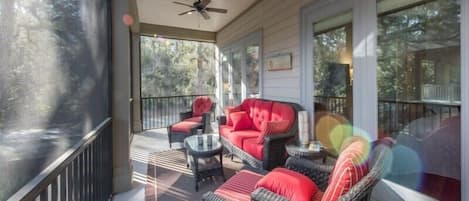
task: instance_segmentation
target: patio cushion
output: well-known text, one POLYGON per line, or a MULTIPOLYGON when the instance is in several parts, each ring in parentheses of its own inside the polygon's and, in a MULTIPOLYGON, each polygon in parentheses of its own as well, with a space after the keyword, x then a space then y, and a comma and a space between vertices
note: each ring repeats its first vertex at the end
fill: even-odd
POLYGON ((252 118, 253 128, 259 131, 261 130, 261 128, 262 122, 266 121, 270 121, 271 116, 272 104, 274 104, 270 101, 268 101, 256 100, 254 104, 254 108, 252 112, 252 118))
POLYGON ((232 119, 233 123, 233 131, 247 130, 252 128, 252 124, 251 120, 248 115, 245 111, 241 111, 243 112, 235 112, 230 114, 230 118, 232 119))
POLYGON ((183 120, 186 121, 194 122, 201 123, 202 121, 202 116, 196 116, 198 117, 193 117, 183 120))
POLYGON ((265 136, 277 134, 281 134, 287 132, 289 128, 290 124, 288 121, 284 120, 280 121, 273 121, 263 122, 262 127, 262 129, 258 138, 257 139, 257 143, 262 144, 264 143, 264 140, 265 136))
POLYGON ((310 201, 319 189, 314 182, 306 176, 300 173, 290 170, 283 168, 276 168, 273 170, 257 182, 255 188, 263 187, 263 188, 267 189, 292 201, 310 201))
POLYGON ((259 160, 262 160, 263 158, 263 149, 264 145, 262 144, 257 144, 258 138, 248 138, 243 140, 243 150, 255 158, 259 160))
POLYGON ((350 190, 352 186, 359 182, 368 172, 368 166, 366 160, 368 156, 369 146, 368 142, 365 140, 358 140, 354 137, 346 140, 343 144, 347 145, 340 154, 335 165, 332 173, 330 179, 329 184, 324 194, 323 200, 329 200, 333 201, 337 200, 342 195, 346 193, 350 190))
POLYGON ((250 171, 245 170, 241 170, 241 171, 232 177, 219 187, 214 193, 228 200, 235 201, 251 201, 251 193, 255 190, 255 186, 258 181, 263 177, 263 175, 250 171))
POLYGON ((252 120, 252 115, 254 107, 254 103, 255 103, 257 99, 253 98, 248 98, 246 99, 242 102, 240 106, 241 108, 241 110, 246 111, 249 115, 252 120))
POLYGON ((242 111, 240 107, 226 107, 225 110, 226 121, 226 125, 230 126, 234 125, 233 124, 232 120, 230 116, 231 113, 238 112, 242 111))
POLYGON ((296 114, 294 110, 290 105, 282 103, 276 102, 274 102, 272 106, 272 110, 271 121, 280 121, 285 120, 289 122, 287 130, 288 129, 292 127, 296 117, 296 114))
POLYGON ((194 99, 192 107, 193 115, 194 116, 201 116, 203 113, 210 112, 212 106, 212 102, 209 96, 200 96, 194 99))
POLYGON ((188 134, 190 133, 192 128, 199 126, 200 126, 200 123, 189 121, 181 121, 171 126, 171 131, 173 132, 188 133, 188 134))
POLYGON ((243 146, 243 142, 245 139, 252 138, 257 139, 257 138, 260 134, 260 132, 259 131, 251 130, 243 130, 241 131, 233 131, 229 134, 228 139, 232 144, 240 148, 244 147, 243 146))
POLYGON ((232 128, 232 126, 222 125, 220 125, 219 128, 219 133, 222 137, 229 138, 227 137, 231 134, 232 128))

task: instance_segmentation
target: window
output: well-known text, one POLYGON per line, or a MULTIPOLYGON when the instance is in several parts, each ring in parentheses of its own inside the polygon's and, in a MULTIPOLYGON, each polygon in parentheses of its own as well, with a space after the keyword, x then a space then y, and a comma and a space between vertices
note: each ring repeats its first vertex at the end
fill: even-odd
POLYGON ((0 16, 3 21, 0 25, 0 62, 0 162, 0 200, 5 200, 33 178, 43 169, 81 139, 87 133, 97 126, 110 115, 109 106, 109 82, 110 54, 109 35, 110 15, 108 1, 103 0, 93 1, 82 1, 76 0, 62 1, 9 0, 0 2, 0 16))
POLYGON ((240 104, 245 98, 256 97, 260 97, 260 79, 261 69, 260 71, 261 61, 260 33, 253 33, 237 42, 221 49, 221 79, 223 83, 223 87, 221 88, 221 92, 224 106, 240 104))
POLYGON ((378 125, 381 137, 390 137, 396 140, 396 147, 394 153, 393 167, 387 179, 440 200, 460 200, 461 173, 460 148, 460 76, 461 69, 460 58, 460 4, 458 0, 412 1, 406 1, 405 5, 392 0, 378 1, 378 47, 377 51, 378 61, 377 77, 378 93, 378 125))

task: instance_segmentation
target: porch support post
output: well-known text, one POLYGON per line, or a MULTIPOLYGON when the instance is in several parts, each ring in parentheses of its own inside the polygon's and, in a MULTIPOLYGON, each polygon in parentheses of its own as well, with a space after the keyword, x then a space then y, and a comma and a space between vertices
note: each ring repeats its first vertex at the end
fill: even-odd
POLYGON ((461 200, 469 200, 469 136, 466 134, 469 133, 469 124, 466 123, 469 122, 469 58, 465 55, 469 55, 469 0, 461 0, 461 194, 461 200))
POLYGON ((353 11, 353 59, 354 67, 353 90, 353 122, 354 128, 361 131, 354 131, 354 135, 362 131, 366 132, 369 137, 373 140, 377 139, 378 124, 377 97, 377 58, 376 54, 377 40, 377 21, 376 0, 354 0, 353 11))
POLYGON ((122 19, 123 15, 129 13, 129 1, 116 0, 112 0, 112 87, 112 108, 113 156, 113 192, 116 193, 127 191, 131 188, 132 169, 130 163, 130 114, 130 102, 129 100, 131 96, 130 92, 131 80, 129 74, 131 67, 131 56, 130 52, 131 46, 129 27, 124 25, 122 19))

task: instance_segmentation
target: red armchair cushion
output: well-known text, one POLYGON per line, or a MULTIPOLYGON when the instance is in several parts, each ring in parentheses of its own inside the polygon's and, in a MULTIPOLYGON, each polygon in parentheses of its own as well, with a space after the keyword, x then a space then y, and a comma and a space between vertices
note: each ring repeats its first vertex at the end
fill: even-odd
POLYGON ((342 151, 339 156, 335 165, 332 173, 330 179, 329 184, 323 196, 323 200, 329 200, 333 201, 338 200, 340 196, 346 193, 350 190, 352 186, 359 182, 368 172, 368 166, 366 160, 368 156, 369 146, 368 142, 365 140, 355 140, 348 142, 343 142, 346 146, 342 151))
POLYGON ((200 125, 200 123, 189 121, 181 121, 183 122, 179 122, 171 126, 171 131, 174 132, 185 133, 189 134, 191 131, 191 129, 195 127, 200 125))
POLYGON ((316 184, 310 180, 307 176, 284 168, 276 168, 269 173, 256 183, 256 188, 262 187, 282 196, 292 201, 311 201, 311 200, 318 190, 316 184))
POLYGON ((226 107, 225 110, 226 121, 226 125, 231 126, 233 125, 233 122, 230 116, 230 114, 235 113, 233 112, 238 112, 242 111, 240 107, 226 107))
POLYGON ((264 176, 250 171, 245 170, 241 170, 241 171, 232 177, 217 189, 214 193, 224 198, 229 200, 240 201, 251 201, 251 193, 255 190, 255 186, 258 181, 264 176))
POLYGON ((198 117, 193 117, 183 120, 186 121, 194 122, 201 123, 202 121, 202 116, 196 116, 198 117))
POLYGON ((290 127, 290 123, 287 121, 284 120, 280 121, 273 121, 263 122, 262 124, 262 128, 259 136, 257 139, 257 143, 261 144, 265 142, 264 141, 265 136, 271 135, 284 133, 287 132, 290 127))
POLYGON ((200 116, 204 113, 209 112, 211 111, 212 103, 210 97, 206 96, 200 96, 194 99, 192 107, 193 116, 200 116))
POLYGON ((254 108, 252 112, 252 120, 253 128, 259 131, 261 131, 261 128, 262 122, 266 121, 270 121, 271 117, 272 103, 273 105, 272 101, 268 101, 256 100, 254 104, 254 108))
POLYGON ((250 129, 252 128, 252 124, 251 120, 246 112, 242 111, 243 112, 235 112, 230 114, 230 117, 233 122, 233 131, 237 131, 250 129))

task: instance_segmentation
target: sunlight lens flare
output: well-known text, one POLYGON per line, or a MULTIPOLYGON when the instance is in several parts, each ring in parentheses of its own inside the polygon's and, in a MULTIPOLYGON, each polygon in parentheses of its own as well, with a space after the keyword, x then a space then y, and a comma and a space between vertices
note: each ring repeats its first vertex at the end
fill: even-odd
POLYGON ((132 26, 134 22, 134 21, 133 17, 129 14, 124 14, 122 19, 124 24, 127 26, 132 26))

